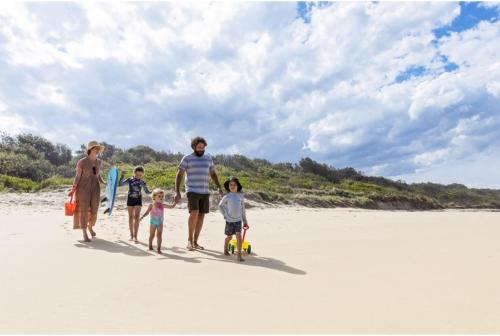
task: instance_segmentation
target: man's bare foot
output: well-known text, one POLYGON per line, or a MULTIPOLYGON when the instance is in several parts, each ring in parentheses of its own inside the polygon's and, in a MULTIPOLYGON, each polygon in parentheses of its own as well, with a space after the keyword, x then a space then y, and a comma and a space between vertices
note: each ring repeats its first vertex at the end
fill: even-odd
POLYGON ((150 251, 154 250, 152 245, 150 245, 149 248, 149 250, 152 250, 150 251))
POLYGON ((157 251, 158 254, 162 254, 162 252, 159 248, 157 251))
POLYGON ((240 254, 239 256, 238 254, 238 261, 243 262, 245 261, 240 254))
POLYGON ((192 243, 190 242, 189 241, 186 248, 190 251, 193 251, 195 249, 192 243))
POLYGON ((196 243, 194 243, 194 249, 204 250, 204 247, 200 245, 199 245, 196 243))

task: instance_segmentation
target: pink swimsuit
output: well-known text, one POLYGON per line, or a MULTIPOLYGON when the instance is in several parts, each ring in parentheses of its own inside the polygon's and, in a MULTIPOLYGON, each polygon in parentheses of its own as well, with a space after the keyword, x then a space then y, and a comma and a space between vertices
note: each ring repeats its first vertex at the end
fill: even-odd
POLYGON ((163 225, 164 215, 164 205, 160 203, 154 203, 152 209, 150 213, 150 224, 158 228, 162 225, 163 225))

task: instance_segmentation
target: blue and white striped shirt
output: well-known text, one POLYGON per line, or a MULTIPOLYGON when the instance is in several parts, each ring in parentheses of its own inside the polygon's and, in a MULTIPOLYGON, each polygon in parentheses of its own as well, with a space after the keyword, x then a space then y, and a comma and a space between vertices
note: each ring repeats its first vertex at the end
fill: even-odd
POLYGON ((209 154, 204 154, 203 156, 199 157, 192 153, 191 154, 184 156, 181 161, 178 168, 186 172, 186 177, 185 182, 186 192, 192 192, 200 194, 209 194, 209 174, 215 167, 212 158, 209 154))

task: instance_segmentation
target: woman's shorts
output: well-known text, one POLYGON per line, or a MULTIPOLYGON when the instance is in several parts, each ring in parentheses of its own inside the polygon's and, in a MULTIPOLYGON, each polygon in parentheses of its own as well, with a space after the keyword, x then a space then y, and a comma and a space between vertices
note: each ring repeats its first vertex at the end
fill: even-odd
POLYGON ((225 234, 229 236, 229 235, 233 235, 237 233, 241 233, 242 227, 242 222, 240 221, 236 222, 226 222, 225 230, 225 234))
POLYGON ((128 197, 127 200, 127 206, 142 206, 142 197, 136 198, 128 197))

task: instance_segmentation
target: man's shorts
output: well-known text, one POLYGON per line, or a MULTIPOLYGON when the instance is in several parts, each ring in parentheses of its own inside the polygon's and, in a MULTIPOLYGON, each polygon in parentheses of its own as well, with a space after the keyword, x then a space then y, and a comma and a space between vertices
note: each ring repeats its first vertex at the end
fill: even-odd
POLYGON ((225 234, 229 236, 229 235, 233 235, 237 233, 241 233, 242 227, 242 222, 240 221, 236 222, 226 222, 225 230, 225 234))
POLYGON ((198 211, 201 213, 209 213, 210 202, 209 201, 209 194, 200 194, 192 192, 188 192, 187 194, 188 202, 188 206, 189 212, 194 211, 198 211))

